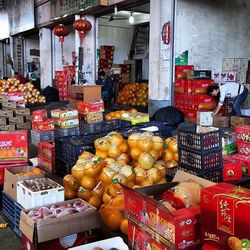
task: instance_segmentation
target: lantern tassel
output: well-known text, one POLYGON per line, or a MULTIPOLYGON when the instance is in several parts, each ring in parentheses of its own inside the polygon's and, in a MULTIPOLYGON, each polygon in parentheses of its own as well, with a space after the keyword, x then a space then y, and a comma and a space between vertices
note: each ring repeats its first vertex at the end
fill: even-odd
POLYGON ((85 32, 80 31, 79 33, 80 41, 80 46, 82 47, 83 40, 85 37, 85 32))

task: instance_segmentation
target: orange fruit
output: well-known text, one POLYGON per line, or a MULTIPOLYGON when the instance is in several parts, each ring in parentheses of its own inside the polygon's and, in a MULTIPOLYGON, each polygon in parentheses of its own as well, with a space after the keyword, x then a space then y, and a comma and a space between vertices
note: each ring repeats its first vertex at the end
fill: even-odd
POLYGON ((35 174, 42 174, 42 170, 40 168, 36 168, 32 170, 32 173, 35 174))
POLYGON ((109 158, 108 157, 107 151, 103 151, 97 150, 96 151, 95 155, 103 159, 109 158))
POLYGON ((121 232, 125 234, 126 235, 128 235, 128 220, 127 219, 123 219, 121 222, 120 227, 121 232))
POLYGON ((73 199, 77 197, 77 194, 74 190, 67 188, 65 190, 64 196, 65 194, 65 199, 68 200, 69 199, 73 199))
POLYGON ((162 154, 162 159, 165 161, 173 160, 174 159, 174 155, 170 150, 166 149, 165 149, 162 154))
POLYGON ((89 204, 97 208, 101 205, 101 198, 99 196, 95 195, 91 197, 90 198, 88 201, 89 204))
POLYGON ((119 146, 120 151, 123 153, 127 153, 129 149, 128 143, 124 140, 119 146))
POLYGON ((128 142, 127 140, 129 146, 131 147, 129 148, 133 148, 136 147, 138 142, 140 138, 139 134, 131 134, 128 138, 128 142))
POLYGON ((112 145, 108 150, 108 157, 115 159, 119 157, 121 153, 120 149, 116 146, 114 145, 112 145))
POLYGON ((134 148, 132 148, 130 153, 133 160, 138 160, 139 157, 142 153, 142 151, 136 147, 134 148))
POLYGON ((86 175, 82 177, 80 184, 83 188, 90 190, 92 190, 95 186, 96 184, 95 179, 86 175))
POLYGON ((149 153, 145 152, 143 153, 139 156, 138 160, 140 167, 146 170, 147 170, 153 167, 155 161, 153 156, 149 153))
POLYGON ((149 151, 149 152, 153 157, 155 161, 157 161, 159 157, 159 152, 153 149, 149 151))
POLYGON ((159 151, 163 149, 164 143, 161 137, 157 136, 153 136, 152 140, 153 142, 153 149, 159 151))
POLYGON ((84 189, 83 187, 79 187, 79 189, 77 193, 77 197, 78 197, 86 201, 88 201, 92 195, 92 192, 89 190, 84 189))
POLYGON ((153 147, 153 143, 151 139, 152 138, 145 137, 141 138, 138 142, 138 147, 141 151, 146 152, 150 151, 153 147))

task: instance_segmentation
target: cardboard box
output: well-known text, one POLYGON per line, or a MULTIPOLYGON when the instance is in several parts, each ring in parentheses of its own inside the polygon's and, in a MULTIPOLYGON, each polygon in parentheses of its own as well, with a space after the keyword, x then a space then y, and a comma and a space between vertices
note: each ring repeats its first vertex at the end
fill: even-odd
POLYGON ((241 117, 236 116, 232 116, 230 121, 230 125, 231 127, 235 127, 239 125, 246 125, 250 124, 250 117, 248 116, 239 116, 241 117))
POLYGON ((40 168, 51 174, 55 174, 56 173, 55 158, 51 158, 51 159, 43 155, 40 155, 40 152, 38 151, 39 152, 38 157, 38 164, 40 168))
POLYGON ((101 86, 99 85, 86 86, 76 85, 70 85, 69 88, 69 94, 70 98, 74 98, 83 100, 84 101, 100 100, 101 98, 101 86))
MULTIPOLYGON (((38 243, 47 241, 59 238, 65 236, 80 232, 98 228, 99 227, 97 213, 96 209, 89 204, 90 208, 81 213, 75 213, 73 214, 55 218, 50 218, 35 222, 27 215, 30 210, 24 210, 21 212, 20 225, 20 229, 25 236, 32 242, 37 241, 38 243)), ((70 203, 71 204, 78 200, 84 202, 84 201, 78 198, 79 199, 69 200, 64 202, 56 203, 58 205, 66 204, 70 203)))
POLYGON ((192 65, 176 65, 175 68, 175 79, 187 79, 187 73, 188 71, 192 71, 194 70, 194 66, 192 65))
POLYGON ((72 109, 72 108, 70 109, 59 109, 51 110, 51 115, 52 119, 56 119, 67 120, 78 118, 78 113, 77 109, 72 109))
POLYGON ((95 113, 104 112, 104 104, 103 100, 100 100, 96 101, 82 102, 78 102, 77 105, 77 109, 80 113, 84 114, 88 114, 95 113))
POLYGON ((14 115, 17 116, 29 116, 30 114, 30 109, 28 108, 19 108, 14 110, 14 115))
POLYGON ((223 181, 226 182, 234 181, 238 181, 242 180, 242 167, 241 163, 239 163, 233 162, 235 163, 231 163, 223 164, 223 181))
POLYGON ((3 125, 7 125, 7 119, 5 118, 0 118, 0 126, 3 125))
POLYGON ((15 131, 16 130, 16 126, 14 125, 1 125, 0 127, 0 131, 15 131))
POLYGON ((77 103, 81 101, 80 99, 69 98, 69 102, 70 108, 76 109, 77 107, 77 103))
POLYGON ((7 97, 4 95, 0 95, 0 103, 4 102, 8 102, 8 97, 7 97))
MULTIPOLYGON (((240 240, 244 238, 250 240, 250 216, 249 212, 250 206, 249 202, 250 196, 250 191, 246 189, 229 184, 222 183, 206 188, 201 191, 201 225, 202 239, 208 243, 217 247, 221 250, 229 250, 228 242, 229 236, 235 236, 240 240)), ((238 249, 244 249, 242 246, 238 249)), ((249 245, 245 248, 248 249, 249 245)))
POLYGON ((25 122, 27 123, 20 124, 16 124, 16 129, 19 130, 30 130, 31 128, 31 123, 29 122, 25 122))
POLYGON ((229 127, 230 121, 230 117, 228 116, 215 115, 213 118, 213 126, 216 127, 226 128, 229 127))
POLYGON ((152 196, 159 196, 168 189, 176 185, 176 182, 182 182, 190 180, 193 180, 204 187, 208 187, 214 185, 214 183, 195 176, 181 171, 177 171, 172 183, 157 185, 143 188, 139 190, 132 189, 123 185, 124 193, 124 209, 130 221, 138 223, 145 231, 149 232, 163 243, 169 246, 165 249, 183 249, 185 248, 178 247, 188 241, 188 247, 186 244, 185 249, 187 249, 191 249, 195 245, 200 244, 200 206, 185 208, 170 212, 163 204, 152 198, 152 196))
POLYGON ((45 176, 45 172, 43 170, 41 174, 36 174, 24 176, 15 175, 17 174, 24 173, 26 173, 31 171, 36 168, 32 166, 22 166, 20 167, 7 168, 5 169, 4 178, 4 192, 17 202, 17 190, 16 183, 19 181, 27 180, 32 179, 43 177, 45 176))
POLYGON ((39 109, 32 112, 33 121, 46 121, 48 117, 47 110, 45 109, 39 109))
POLYGON ((43 141, 38 143, 38 150, 39 154, 46 157, 50 159, 54 159, 55 157, 55 143, 52 141, 43 141))
POLYGON ((32 121, 32 129, 37 132, 39 132, 54 131, 55 129, 55 124, 54 120, 50 119, 48 119, 44 121, 32 121))
POLYGON ((27 162, 28 160, 28 136, 27 131, 19 131, 7 132, 4 131, 0 132, 0 163, 8 162, 9 163, 14 163, 27 162))
POLYGON ((126 116, 122 115, 121 119, 130 121, 132 125, 134 125, 138 123, 150 122, 149 121, 149 115, 146 113, 136 112, 134 113, 129 113, 129 117, 127 113, 126 116))
POLYGON ((61 128, 66 128, 64 129, 79 127, 79 119, 77 118, 73 119, 67 120, 54 120, 55 122, 55 126, 61 128))
POLYGON ((0 117, 7 117, 5 118, 13 117, 13 110, 9 110, 8 109, 4 110, 0 110, 0 117))
POLYGON ((17 117, 12 117, 8 118, 9 122, 9 124, 23 124, 24 122, 24 117, 23 116, 19 116, 17 117))
POLYGON ((212 117, 213 112, 197 112, 197 124, 203 126, 212 126, 213 124, 213 115, 212 117))
POLYGON ((17 106, 16 102, 2 102, 1 105, 2 103, 2 108, 5 109, 13 109, 17 108, 17 106))
POLYGON ((84 115, 85 114, 80 114, 80 119, 84 121, 84 123, 89 124, 95 123, 103 121, 103 114, 101 111, 100 113, 96 113, 84 115))

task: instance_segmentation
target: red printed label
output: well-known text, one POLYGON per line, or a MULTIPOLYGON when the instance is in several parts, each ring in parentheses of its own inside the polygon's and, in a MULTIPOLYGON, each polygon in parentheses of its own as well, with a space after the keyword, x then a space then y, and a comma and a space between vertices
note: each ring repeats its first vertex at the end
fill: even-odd
POLYGON ((217 197, 217 228, 220 230, 232 235, 234 235, 234 204, 235 200, 230 197, 220 196, 222 197, 217 197))

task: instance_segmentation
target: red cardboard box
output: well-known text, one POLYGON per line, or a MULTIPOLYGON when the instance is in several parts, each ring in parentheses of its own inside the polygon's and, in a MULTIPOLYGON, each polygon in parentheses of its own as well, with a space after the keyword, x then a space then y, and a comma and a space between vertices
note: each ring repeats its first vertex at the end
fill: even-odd
MULTIPOLYGON (((136 190, 123 186, 124 190, 124 208, 129 220, 135 223, 148 232, 152 232, 155 238, 157 238, 163 243, 168 246, 166 249, 184 249, 183 245, 185 245, 185 249, 192 249, 201 243, 200 236, 200 206, 185 208, 170 212, 166 207, 156 200, 150 197, 160 195, 175 184, 173 183, 168 183, 144 188, 136 190)), ((178 181, 179 182, 190 180, 196 181, 204 187, 215 185, 213 183, 192 175, 178 170, 174 178, 174 182, 178 181)))
MULTIPOLYGON (((201 193, 201 225, 202 239, 206 242, 222 250, 226 250, 230 249, 228 245, 228 240, 230 236, 236 236, 239 240, 244 239, 250 240, 250 213, 249 215, 250 205, 249 201, 250 199, 250 190, 241 188, 230 184, 225 183, 221 183, 202 190, 201 193)), ((236 249, 249 249, 250 245, 245 248, 244 247, 233 248, 236 249)))
POLYGON ((235 128, 235 132, 237 133, 237 140, 241 140, 243 141, 250 142, 250 125, 240 125, 235 128))
POLYGON ((14 163, 27 162, 28 160, 28 138, 27 131, 4 131, 0 132, 0 163, 14 163))
POLYGON ((250 142, 246 142, 237 140, 237 144, 238 150, 239 153, 244 154, 248 156, 250 156, 250 142))
POLYGON ((186 110, 186 108, 184 114, 187 120, 191 123, 196 123, 197 111, 193 110, 186 110))
POLYGON ((215 109, 217 105, 217 102, 212 96, 208 95, 196 95, 195 98, 195 103, 194 105, 196 110, 203 111, 210 111, 215 109))
POLYGON ((39 154, 44 156, 50 159, 54 159, 55 157, 55 144, 52 140, 51 142, 49 141, 40 141, 42 142, 38 142, 38 150, 39 154))
POLYGON ((32 114, 33 121, 43 121, 47 120, 47 110, 45 109, 40 109, 33 111, 32 114))
POLYGON ((192 71, 194 70, 194 66, 192 65, 176 65, 175 68, 175 78, 178 79, 187 79, 187 71, 192 71))
POLYGON ((95 101, 83 102, 81 101, 77 103, 77 110, 83 114, 88 114, 95 113, 104 112, 104 104, 103 100, 99 100, 101 101, 95 101))
POLYGON ((50 119, 48 119, 44 121, 32 121, 32 129, 37 132, 39 132, 54 131, 55 129, 55 124, 54 120, 50 119))
POLYGON ((242 165, 243 164, 234 162, 235 163, 231 163, 223 164, 223 180, 226 182, 230 181, 234 181, 241 180, 242 178, 242 165))
POLYGON ((95 113, 84 115, 85 114, 80 114, 80 119, 81 119, 85 122, 83 123, 90 124, 95 123, 103 121, 103 113, 101 112, 97 113, 95 113))
POLYGON ((55 162, 55 158, 51 158, 51 159, 43 155, 40 155, 40 151, 37 152, 39 152, 38 159, 38 164, 40 168, 51 174, 55 174, 56 172, 55 162))
POLYGON ((79 120, 78 118, 74 118, 74 119, 67 120, 63 120, 57 119, 59 120, 54 120, 55 122, 55 126, 61 128, 66 128, 64 129, 71 128, 79 127, 79 120))
POLYGON ((214 84, 213 80, 193 80, 192 91, 192 93, 197 94, 206 94, 207 92, 207 87, 210 86, 214 85, 214 84))

